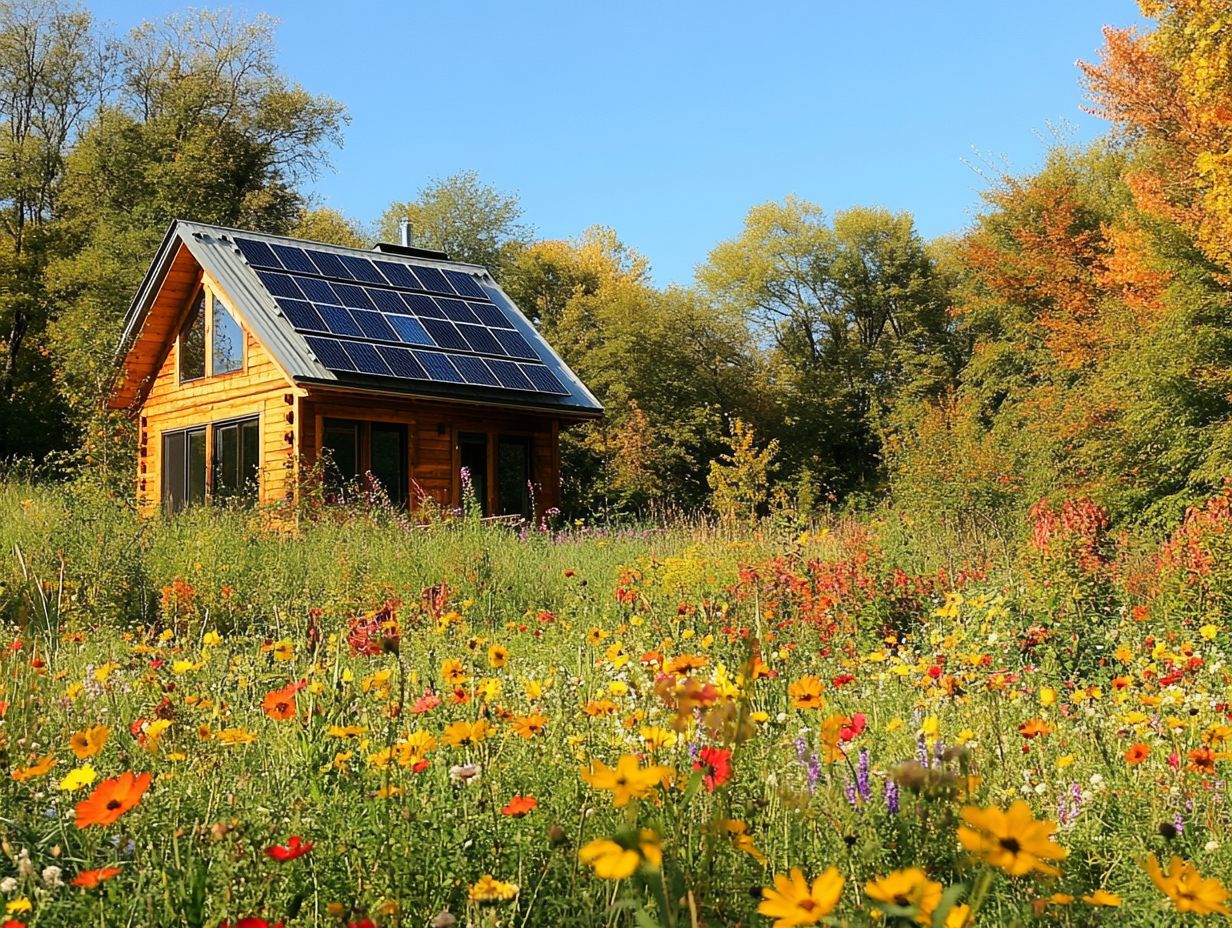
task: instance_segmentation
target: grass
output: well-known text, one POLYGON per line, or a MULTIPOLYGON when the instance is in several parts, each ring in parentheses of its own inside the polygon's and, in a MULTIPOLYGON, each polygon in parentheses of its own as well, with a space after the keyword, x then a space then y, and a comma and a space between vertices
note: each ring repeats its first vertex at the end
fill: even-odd
MULTIPOLYGON (((1188 534, 1180 562, 1146 538, 1114 541, 1068 511, 1034 525, 1034 546, 959 544, 887 516, 806 528, 787 519, 726 531, 702 523, 521 533, 466 521, 409 529, 390 515, 352 513, 274 532, 259 514, 212 509, 147 522, 85 489, 0 484, 0 900, 21 925, 220 925, 251 917, 288 925, 508 925, 785 925, 818 923, 830 903, 787 899, 773 917, 756 912, 777 873, 844 881, 829 920, 849 924, 1179 925, 1191 920, 1141 866, 1150 855, 1191 861, 1206 878, 1232 873, 1226 783, 1229 738, 1225 558, 1195 575, 1192 551, 1223 552, 1225 525, 1215 516, 1188 534), (1015 874, 958 832, 1021 800, 1057 829, 1059 875, 1015 874), (151 773, 149 789, 112 824, 78 826, 77 804, 124 772, 151 773), (908 867, 905 897, 878 902, 878 878, 908 867), (108 730, 99 752, 80 758, 69 739, 97 725, 108 730), (70 885, 81 872, 120 868, 94 889, 70 885), (604 773, 624 760, 638 796, 604 773), (293 836, 314 847, 294 857, 293 836)), ((1201 901, 1219 907, 1220 884, 1189 884, 1201 901)))

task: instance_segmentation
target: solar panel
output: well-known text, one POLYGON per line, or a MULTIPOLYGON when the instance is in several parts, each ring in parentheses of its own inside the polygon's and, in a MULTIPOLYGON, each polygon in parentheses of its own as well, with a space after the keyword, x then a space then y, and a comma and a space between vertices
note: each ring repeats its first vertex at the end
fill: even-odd
POLYGON ((428 351, 412 351, 413 357, 423 365, 431 380, 440 382, 459 383, 465 382, 461 376, 450 362, 449 358, 440 353, 428 351))
POLYGON ((488 359, 488 365, 499 381, 501 385, 509 389, 535 391, 534 385, 522 371, 518 365, 513 362, 494 359, 488 359))
POLYGON ((536 390, 546 393, 560 395, 569 395, 570 391, 564 386, 546 366, 538 364, 522 364, 518 366, 521 371, 532 383, 536 390))
POLYGON ((501 384, 488 368, 483 359, 469 356, 457 355, 450 355, 449 358, 459 372, 469 384, 495 387, 501 384))
POLYGON ((452 295, 454 293, 443 273, 435 268, 427 267, 416 267, 415 274, 425 288, 433 292, 452 295))
POLYGON ((234 243, 295 331, 299 332, 321 365, 328 370, 379 377, 563 396, 572 392, 551 369, 543 364, 533 339, 517 328, 521 323, 492 301, 479 276, 463 270, 405 263, 396 257, 349 254, 235 236, 234 243))
POLYGON ((448 281, 459 294, 485 300, 489 297, 471 274, 446 269, 444 273, 448 281))
POLYGON ((315 308, 327 327, 327 331, 337 335, 360 337, 364 334, 349 311, 343 307, 324 304, 313 304, 315 308))
POLYGON ((536 351, 526 339, 517 331, 502 329, 493 329, 492 334, 510 356, 521 359, 538 361, 540 359, 536 351))
POLYGON ((331 253, 312 250, 305 250, 306 253, 321 274, 328 277, 344 280, 354 279, 338 256, 331 253))
POLYGON ((262 271, 256 271, 269 293, 276 297, 280 296, 293 299, 303 299, 303 295, 293 278, 285 274, 262 271))
POLYGON ((471 350, 479 354, 503 356, 505 353, 499 342, 487 328, 477 325, 457 324, 457 329, 462 335, 471 350))
POLYGON ((469 345, 450 321, 426 318, 420 320, 438 346, 443 348, 464 351, 470 350, 469 345))
POLYGON ((402 315, 391 314, 385 318, 396 332, 399 338, 405 343, 432 346, 435 344, 421 323, 413 317, 402 315))
POLYGON ((500 308, 490 303, 467 303, 468 307, 483 324, 492 327, 509 328, 511 324, 500 308))
POLYGON ((413 353, 408 349, 382 345, 377 347, 377 351, 396 377, 419 380, 431 380, 424 368, 416 359, 413 353))
POLYGON ((351 314, 366 337, 382 341, 398 341, 398 335, 384 316, 378 312, 354 309, 351 314))
POLYGON ((392 372, 382 359, 375 346, 365 342, 344 342, 344 348, 354 364, 357 372, 380 376, 391 376, 392 372))
POLYGON ((236 239, 236 243, 248 264, 255 268, 265 268, 282 270, 282 266, 274 254, 270 246, 263 242, 246 239, 236 239))
POLYGON ((320 316, 311 304, 303 301, 283 298, 278 298, 277 302, 282 312, 291 323, 294 328, 315 331, 329 331, 320 316))
POLYGON ((311 350, 323 366, 331 370, 353 371, 357 369, 344 349, 342 343, 336 339, 311 336, 304 337, 311 350))
POLYGON ((429 318, 445 318, 444 313, 433 298, 424 294, 414 293, 402 293, 402 298, 411 312, 417 316, 429 318))
POLYGON ((346 255, 341 255, 340 260, 350 273, 356 280, 371 283, 384 284, 385 280, 369 259, 346 255))
POLYGON ((271 247, 286 269, 292 271, 311 274, 316 272, 314 266, 302 248, 275 244, 271 247))

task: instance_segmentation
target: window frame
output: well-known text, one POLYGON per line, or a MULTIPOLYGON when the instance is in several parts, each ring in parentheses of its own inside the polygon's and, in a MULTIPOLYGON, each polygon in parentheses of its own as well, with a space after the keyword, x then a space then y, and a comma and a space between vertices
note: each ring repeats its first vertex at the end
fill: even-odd
POLYGON ((388 427, 400 431, 400 455, 402 459, 402 485, 398 494, 391 493, 389 487, 382 485, 393 506, 410 509, 413 496, 412 490, 413 476, 412 446, 415 421, 363 414, 359 411, 340 411, 317 415, 317 426, 316 459, 320 461, 324 450, 329 447, 325 440, 326 431, 332 426, 355 427, 356 478, 361 478, 372 471, 372 431, 374 426, 388 427))
POLYGON ((205 380, 222 379, 246 373, 248 369, 248 332, 243 322, 233 308, 229 300, 222 297, 220 289, 210 280, 202 276, 193 288, 178 329, 175 343, 177 383, 182 385, 198 383, 205 380), (232 370, 216 372, 214 361, 214 317, 217 305, 238 327, 240 334, 240 366, 232 370), (200 298, 202 302, 202 314, 204 318, 204 344, 205 353, 204 374, 185 378, 183 367, 183 340, 191 315, 200 298))
POLYGON ((210 496, 210 466, 211 454, 209 424, 202 424, 167 430, 160 433, 160 503, 165 513, 172 514, 182 511, 192 505, 208 503, 210 496), (199 433, 202 438, 203 447, 202 480, 202 491, 200 500, 193 499, 190 484, 189 452, 191 436, 199 433), (172 477, 168 462, 168 441, 183 441, 183 472, 180 479, 180 497, 178 506, 173 495, 169 495, 168 490, 172 477))
MULTIPOLYGON (((537 499, 540 485, 536 476, 535 455, 538 444, 537 433, 524 429, 513 429, 482 425, 455 424, 452 429, 452 478, 451 482, 452 506, 456 508, 462 506, 462 495, 460 471, 462 464, 462 439, 464 435, 484 435, 486 440, 485 498, 479 501, 484 517, 501 517, 502 504, 499 488, 499 450, 501 441, 507 439, 525 443, 527 451, 527 468, 529 482, 537 488, 530 501, 533 508, 537 499)), ((528 518, 536 516, 533 511, 528 518)))
MULTIPOLYGON (((254 502, 260 499, 263 456, 261 416, 259 412, 212 422, 208 424, 208 448, 207 499, 210 503, 236 500, 254 502), (240 429, 249 423, 256 426, 256 458, 254 470, 254 480, 251 488, 241 488, 237 493, 226 496, 219 496, 217 491, 220 445, 218 434, 220 429, 235 427, 240 429)), ((242 452, 242 431, 239 431, 240 441, 238 446, 242 452)))

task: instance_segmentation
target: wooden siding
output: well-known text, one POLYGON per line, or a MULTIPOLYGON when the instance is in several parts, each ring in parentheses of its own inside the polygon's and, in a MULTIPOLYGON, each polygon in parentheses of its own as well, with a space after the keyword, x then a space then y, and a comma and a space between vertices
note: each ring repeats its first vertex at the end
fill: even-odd
MULTIPOLYGON (((186 291, 172 319, 160 321, 159 328, 168 334, 154 378, 139 409, 138 501, 141 512, 152 513, 160 507, 162 488, 162 434, 249 416, 258 416, 260 441, 259 502, 268 506, 293 499, 296 461, 296 397, 303 392, 294 387, 263 346, 245 329, 243 368, 232 373, 179 383, 175 334, 185 318, 201 274, 186 291)), ((237 319, 241 318, 225 293, 207 277, 205 283, 237 319)), ((207 485, 212 485, 212 434, 207 430, 207 485)))
MULTIPOLYGON (((408 448, 411 500, 427 496, 446 509, 458 506, 461 497, 457 435, 462 432, 484 432, 490 435, 519 435, 531 438, 533 478, 538 487, 536 501, 538 511, 560 505, 559 420, 551 415, 507 411, 486 407, 383 395, 366 396, 347 390, 312 389, 300 404, 300 470, 305 472, 315 464, 321 447, 320 428, 325 417, 401 423, 408 425, 408 448)), ((489 441, 489 455, 494 455, 494 443, 489 441)))

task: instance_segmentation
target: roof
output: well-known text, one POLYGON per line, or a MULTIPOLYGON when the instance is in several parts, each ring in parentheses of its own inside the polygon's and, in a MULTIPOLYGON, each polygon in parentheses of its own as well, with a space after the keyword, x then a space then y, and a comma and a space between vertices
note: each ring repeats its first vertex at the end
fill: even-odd
POLYGON ((589 417, 601 416, 603 407, 483 267, 450 260, 419 249, 384 248, 368 251, 179 220, 171 225, 128 312, 118 354, 124 360, 140 336, 170 267, 186 253, 226 291, 243 322, 295 383, 465 401, 589 417))

